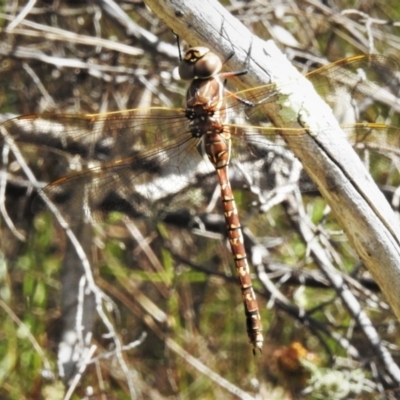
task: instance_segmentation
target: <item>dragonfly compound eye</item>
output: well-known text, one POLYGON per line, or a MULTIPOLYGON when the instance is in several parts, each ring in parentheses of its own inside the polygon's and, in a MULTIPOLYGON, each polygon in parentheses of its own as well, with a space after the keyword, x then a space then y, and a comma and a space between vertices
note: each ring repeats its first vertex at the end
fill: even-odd
POLYGON ((194 69, 195 77, 200 79, 204 79, 208 78, 217 74, 221 71, 222 67, 222 62, 220 58, 215 54, 211 52, 208 52, 194 64, 194 69))
POLYGON ((188 50, 185 55, 179 66, 179 74, 181 79, 185 80, 200 79, 204 79, 212 76, 219 73, 222 68, 222 62, 218 56, 205 47, 196 47, 188 50))

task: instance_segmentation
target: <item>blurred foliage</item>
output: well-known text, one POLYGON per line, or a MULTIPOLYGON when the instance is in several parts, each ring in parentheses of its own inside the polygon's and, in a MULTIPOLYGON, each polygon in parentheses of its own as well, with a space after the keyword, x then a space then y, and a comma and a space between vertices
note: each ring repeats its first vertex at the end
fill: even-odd
MULTIPOLYGON (((265 342, 263 354, 254 358, 245 331, 242 305, 232 260, 227 247, 219 203, 211 213, 215 222, 202 219, 212 201, 215 185, 201 191, 206 203, 199 211, 184 204, 172 221, 136 219, 132 222, 140 234, 133 235, 125 219, 112 214, 105 223, 97 224, 84 247, 89 254, 96 283, 111 300, 102 305, 124 346, 134 342, 146 331, 147 337, 135 347, 123 352, 138 398, 222 399, 246 398, 280 399, 360 399, 397 398, 395 387, 381 358, 374 352, 370 342, 309 253, 307 244, 295 228, 284 200, 261 215, 254 205, 255 197, 243 184, 235 184, 234 189, 248 242, 252 237, 270 253, 266 271, 277 292, 273 292, 253 273, 263 323, 265 342), (227 389, 225 380, 234 386, 227 389), (357 349, 359 358, 350 350, 357 349)), ((145 106, 182 106, 186 84, 174 79, 172 72, 178 63, 177 50, 162 51, 139 35, 130 34, 100 3, 46 0, 38 2, 11 32, 5 29, 21 12, 25 4, 2 3, 0 58, 0 106, 2 121, 17 115, 53 111, 65 113, 96 113, 145 106), (80 41, 66 32, 82 35, 80 41), (97 42, 100 38, 109 40, 108 45, 97 42), (132 50, 117 48, 121 43, 132 50)), ((57 347, 62 331, 60 300, 62 264, 68 256, 68 242, 62 230, 49 213, 32 213, 31 201, 34 196, 16 160, 12 156, 7 166, 11 181, 7 185, 5 205, 15 230, 0 217, 0 399, 64 399, 66 390, 57 376, 57 347), (25 241, 15 236, 16 230, 24 235, 25 241)), ((272 38, 304 73, 315 67, 350 55, 369 52, 372 39, 375 52, 400 59, 400 9, 395 1, 331 1, 320 3, 309 1, 232 1, 220 2, 262 39, 272 38)), ((302 201, 307 214, 318 231, 316 236, 347 281, 349 286, 397 363, 399 358, 398 322, 321 197, 314 192, 306 193, 302 201)), ((126 377, 116 356, 96 359, 87 366, 71 399, 130 399, 126 377)), ((136 25, 174 47, 176 43, 174 35, 140 0, 117 2, 136 25)), ((41 181, 47 182, 67 172, 65 157, 40 147, 26 146, 24 155, 41 181)), ((97 346, 95 356, 115 350, 115 342, 98 316, 91 341, 97 346)), ((372 158, 370 162, 372 175, 384 190, 399 184, 398 171, 379 170, 380 162, 372 158)), ((385 105, 375 104, 372 119, 396 125, 399 116, 385 105)), ((388 198, 393 198, 393 191, 386 191, 388 198)))

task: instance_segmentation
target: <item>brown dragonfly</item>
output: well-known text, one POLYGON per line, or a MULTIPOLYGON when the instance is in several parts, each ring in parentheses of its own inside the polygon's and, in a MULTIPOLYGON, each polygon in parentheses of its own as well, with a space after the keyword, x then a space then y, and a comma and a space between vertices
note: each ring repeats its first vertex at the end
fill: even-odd
MULTIPOLYGON (((270 150, 281 144, 275 134, 275 128, 271 127, 259 111, 259 106, 279 99, 279 93, 275 85, 267 85, 231 94, 225 87, 225 80, 242 73, 221 72, 223 64, 218 56, 202 46, 187 51, 180 65, 180 75, 191 82, 187 92, 185 108, 149 107, 99 114, 77 115, 47 114, 22 116, 8 121, 1 125, 3 134, 21 142, 36 142, 90 160, 84 168, 54 181, 43 189, 47 197, 65 213, 73 216, 77 210, 82 210, 87 219, 100 217, 110 211, 119 211, 135 216, 149 216, 158 212, 167 212, 173 199, 172 209, 187 201, 192 201, 191 188, 208 183, 212 165, 220 188, 227 232, 243 297, 248 335, 254 351, 261 349, 263 341, 260 316, 251 280, 241 228, 231 186, 228 168, 231 155, 231 137, 234 142, 232 147, 235 160, 245 162, 260 157, 264 149, 270 150)), ((388 58, 378 55, 351 57, 318 69, 306 75, 323 95, 342 88, 354 101, 360 97, 369 98, 380 92, 377 83, 390 83, 397 64, 388 58), (369 80, 361 77, 360 71, 367 71, 369 80)), ((388 129, 385 125, 361 123, 344 129, 350 134, 350 138, 359 148, 379 151, 379 146, 396 150, 399 135, 386 136, 382 133, 393 133, 394 128, 388 129)), ((292 131, 297 136, 308 135, 305 128, 292 131)))

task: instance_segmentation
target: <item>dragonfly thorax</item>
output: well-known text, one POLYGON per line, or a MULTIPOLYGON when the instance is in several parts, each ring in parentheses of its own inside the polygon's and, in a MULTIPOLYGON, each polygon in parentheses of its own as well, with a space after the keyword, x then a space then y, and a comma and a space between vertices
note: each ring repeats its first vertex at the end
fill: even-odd
POLYGON ((190 131, 193 137, 200 138, 205 134, 210 132, 219 133, 223 131, 223 126, 227 121, 227 114, 224 102, 224 85, 218 77, 213 77, 206 79, 195 79, 188 89, 186 97, 186 116, 190 121, 190 131))
POLYGON ((186 109, 186 117, 190 120, 189 127, 192 137, 199 138, 208 133, 221 133, 223 130, 223 126, 220 122, 219 112, 200 105, 195 106, 186 109))

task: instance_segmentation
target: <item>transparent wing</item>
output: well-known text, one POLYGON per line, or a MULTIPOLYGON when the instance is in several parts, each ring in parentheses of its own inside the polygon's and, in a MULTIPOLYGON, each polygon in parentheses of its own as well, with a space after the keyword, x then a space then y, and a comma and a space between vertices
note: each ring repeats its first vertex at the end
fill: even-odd
POLYGON ((42 191, 51 201, 72 213, 83 205, 86 211, 94 214, 114 210, 144 214, 156 212, 157 204, 162 208, 167 208, 166 202, 176 193, 182 192, 194 183, 199 176, 208 174, 211 170, 197 150, 198 140, 190 136, 188 121, 182 110, 155 108, 131 110, 119 113, 80 116, 49 114, 26 116, 10 120, 3 125, 3 129, 16 140, 28 142, 28 136, 36 139, 38 143, 76 154, 81 158, 81 165, 77 167, 77 171, 55 180, 42 191))

